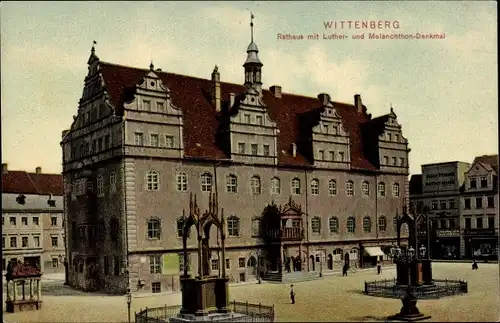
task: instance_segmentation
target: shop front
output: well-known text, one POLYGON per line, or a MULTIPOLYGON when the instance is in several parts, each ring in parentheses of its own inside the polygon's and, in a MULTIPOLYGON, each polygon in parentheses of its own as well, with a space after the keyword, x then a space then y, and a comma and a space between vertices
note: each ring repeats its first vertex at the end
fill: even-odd
POLYGON ((362 267, 365 268, 376 267, 378 262, 383 262, 385 254, 379 246, 363 246, 362 249, 363 249, 362 262, 362 267))
POLYGON ((470 259, 483 260, 498 260, 498 237, 495 233, 495 229, 464 229, 463 233, 465 248, 465 253, 466 257, 470 259))
POLYGON ((460 230, 436 230, 436 243, 432 247, 432 259, 460 259, 460 230))

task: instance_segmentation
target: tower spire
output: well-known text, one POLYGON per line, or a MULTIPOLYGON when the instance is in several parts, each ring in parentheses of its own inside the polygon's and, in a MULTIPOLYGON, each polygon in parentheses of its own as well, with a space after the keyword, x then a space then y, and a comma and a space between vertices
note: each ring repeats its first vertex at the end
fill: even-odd
POLYGON ((251 20, 250 24, 251 30, 251 42, 253 42, 253 28, 254 24, 253 23, 254 15, 255 14, 251 13, 251 20))

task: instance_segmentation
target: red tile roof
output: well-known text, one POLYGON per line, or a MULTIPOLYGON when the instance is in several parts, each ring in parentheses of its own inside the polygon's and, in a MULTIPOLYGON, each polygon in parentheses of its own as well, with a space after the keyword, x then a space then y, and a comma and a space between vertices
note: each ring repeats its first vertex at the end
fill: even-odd
MULTIPOLYGON (((184 116, 184 138, 185 156, 190 157, 200 157, 220 159, 228 157, 216 142, 216 133, 219 126, 219 116, 211 102, 212 82, 211 80, 159 71, 155 71, 165 86, 169 88, 173 105, 181 109, 184 116)), ((282 98, 276 98, 271 91, 263 90, 263 100, 267 107, 270 118, 275 121, 279 130, 278 139, 278 160, 281 165, 311 165, 303 153, 298 152, 295 158, 290 154, 291 143, 297 143, 299 132, 299 115, 320 108, 321 104, 317 98, 282 93, 282 98)), ((136 85, 140 84, 149 70, 133 68, 104 62, 99 62, 106 89, 117 115, 123 115, 123 103, 132 100, 136 85)), ((364 154, 361 127, 362 123, 370 123, 370 117, 366 114, 366 110, 360 112, 351 104, 332 102, 350 136, 351 148, 351 168, 373 170, 377 169, 364 154)), ((221 82, 222 101, 227 100, 230 93, 241 94, 246 90, 243 85, 221 82)))
POLYGON ((55 196, 61 196, 64 194, 63 185, 63 180, 62 175, 58 174, 29 173, 25 171, 7 171, 6 173, 2 173, 2 193, 25 194, 30 194, 47 195, 52 194, 55 196))

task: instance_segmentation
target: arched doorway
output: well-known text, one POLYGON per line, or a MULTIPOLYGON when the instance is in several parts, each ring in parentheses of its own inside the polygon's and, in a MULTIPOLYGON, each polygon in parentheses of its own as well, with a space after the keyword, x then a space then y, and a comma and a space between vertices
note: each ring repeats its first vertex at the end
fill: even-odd
POLYGON ((247 262, 247 275, 249 279, 256 279, 257 277, 257 260, 253 255, 251 256, 250 256, 247 262))
POLYGON ((311 255, 309 258, 310 265, 309 269, 311 270, 309 271, 315 271, 315 259, 314 255, 311 255))
POLYGON ((348 252, 346 252, 344 256, 344 258, 345 264, 349 265, 350 261, 350 256, 348 252))
POLYGON ((333 258, 331 254, 328 254, 327 259, 327 266, 328 270, 333 270, 333 258))
POLYGON ((359 252, 358 248, 353 248, 349 251, 350 255, 350 261, 354 263, 353 264, 354 266, 358 264, 359 258, 359 252))

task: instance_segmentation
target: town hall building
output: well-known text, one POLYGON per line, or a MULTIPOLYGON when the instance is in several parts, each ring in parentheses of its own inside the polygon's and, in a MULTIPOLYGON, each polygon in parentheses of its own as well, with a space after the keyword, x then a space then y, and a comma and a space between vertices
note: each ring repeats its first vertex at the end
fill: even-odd
MULTIPOLYGON (((160 292, 179 289, 179 275, 188 264, 190 272, 197 272, 197 258, 191 254, 184 265, 182 253, 182 233, 184 217, 189 213, 190 196, 195 196, 201 213, 208 209, 210 193, 215 193, 218 209, 223 209, 226 225, 226 258, 219 262, 215 226, 210 236, 212 249, 211 270, 217 273, 223 265, 231 282, 254 280, 261 273, 278 269, 290 256, 300 260, 301 271, 338 270, 347 261, 354 267, 373 265, 376 261, 387 260, 387 250, 396 242, 395 217, 402 214, 408 203, 409 147, 393 109, 387 114, 373 119, 357 94, 352 103, 335 102, 326 92, 313 97, 287 93, 278 84, 264 89, 265 72, 252 35, 242 73, 243 85, 223 82, 216 65, 208 79, 182 75, 154 68, 153 62, 147 70, 100 61, 93 46, 88 63, 88 72, 76 115, 70 129, 63 132, 62 140, 69 283, 76 288, 121 293, 129 289, 133 292, 160 292), (273 206, 282 217, 276 232, 283 251, 276 255, 266 249, 265 237, 270 237, 269 230, 264 230, 261 221, 263 212, 273 206)), ((194 233, 188 238, 188 249, 195 255, 198 241, 194 233)))

